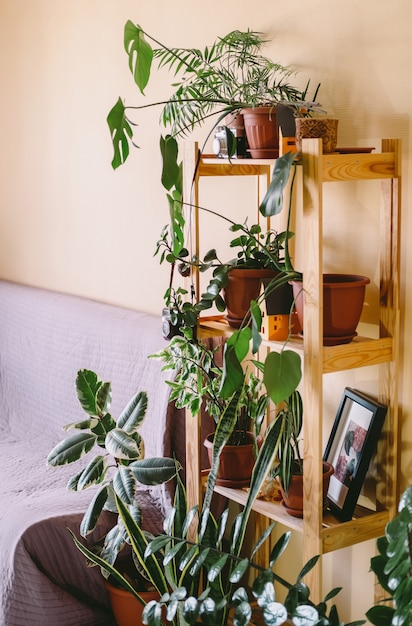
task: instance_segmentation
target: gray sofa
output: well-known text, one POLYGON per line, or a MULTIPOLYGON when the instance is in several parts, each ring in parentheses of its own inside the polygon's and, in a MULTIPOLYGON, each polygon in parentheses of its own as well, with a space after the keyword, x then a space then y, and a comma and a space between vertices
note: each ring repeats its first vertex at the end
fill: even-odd
MULTIPOLYGON (((159 317, 77 297, 0 281, 0 593, 0 626, 94 626, 115 624, 99 568, 87 568, 83 557, 75 547, 66 528, 71 528, 77 534, 83 513, 92 496, 90 489, 78 494, 66 490, 67 479, 74 473, 74 466, 54 468, 46 465, 47 453, 65 435, 62 426, 83 416, 76 394, 74 384, 77 371, 82 368, 94 370, 101 378, 112 383, 112 412, 116 417, 136 390, 146 390, 149 398, 148 412, 141 430, 145 440, 146 456, 171 456, 174 450, 181 461, 184 454, 183 418, 168 403, 169 390, 159 361, 146 357, 164 346, 159 317)), ((144 523, 147 528, 157 531, 171 502, 170 488, 157 487, 139 493, 139 501, 144 508, 144 523)), ((113 515, 107 512, 87 544, 92 545, 113 523, 113 515)))

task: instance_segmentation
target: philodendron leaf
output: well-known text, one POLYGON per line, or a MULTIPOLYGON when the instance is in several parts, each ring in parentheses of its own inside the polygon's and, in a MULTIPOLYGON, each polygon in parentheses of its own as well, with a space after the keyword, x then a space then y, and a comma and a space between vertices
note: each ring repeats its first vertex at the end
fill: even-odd
POLYGON ((115 428, 106 435, 105 444, 106 450, 115 458, 126 460, 135 460, 141 458, 141 448, 133 437, 124 432, 123 429, 115 428))
POLYGON ((124 47, 129 57, 129 67, 134 77, 135 82, 143 95, 146 86, 150 77, 151 66, 153 58, 153 51, 150 45, 146 40, 144 36, 144 32, 139 26, 128 20, 125 25, 124 32, 124 47))
POLYGON ((96 442, 97 436, 92 433, 82 433, 77 433, 63 440, 57 444, 49 454, 47 458, 47 462, 49 465, 56 466, 64 465, 76 461, 86 454, 92 449, 96 442))
POLYGON ((114 170, 125 162, 129 154, 129 139, 132 140, 133 136, 133 130, 125 114, 125 107, 120 97, 110 111, 107 117, 107 121, 109 128, 114 151, 112 162, 111 163, 114 170))
POLYGON ((387 626, 393 623, 392 619, 394 615, 395 609, 389 606, 381 605, 376 605, 368 610, 365 614, 370 623, 376 626, 387 626))
POLYGON ((132 434, 143 421, 146 414, 148 402, 148 397, 146 392, 140 391, 132 397, 125 408, 122 412, 117 421, 117 426, 122 429, 128 434, 132 434))
POLYGON ((277 214, 281 212, 283 205, 283 193, 289 179, 291 170, 296 154, 288 152, 277 159, 274 169, 271 182, 259 208, 259 210, 266 218, 277 214))
POLYGON ((136 480, 145 485, 157 485, 170 481, 176 474, 178 468, 174 459, 161 457, 150 457, 148 458, 132 462, 129 466, 136 480))
POLYGON ((236 391, 242 388, 245 375, 236 353, 235 347, 226 342, 224 349, 223 362, 223 370, 222 381, 219 393, 222 398, 227 399, 236 391))
POLYGON ((292 351, 284 350, 280 353, 274 352, 270 352, 265 360, 264 375, 263 380, 269 396, 276 405, 288 398, 297 387, 301 379, 301 359, 299 355, 292 351))
POLYGON ((80 527, 80 534, 85 538, 89 533, 93 531, 96 526, 99 517, 103 509, 108 496, 108 492, 109 488, 108 485, 103 485, 96 493, 94 497, 90 503, 88 508, 82 520, 80 527))
POLYGON ((173 187, 180 188, 180 181, 181 171, 177 161, 178 155, 178 145, 176 139, 170 135, 166 135, 166 137, 161 136, 160 141, 160 147, 162 158, 162 168, 161 181, 166 190, 170 191, 173 187))
POLYGON ((99 455, 92 459, 89 463, 80 476, 77 483, 77 490, 80 491, 94 484, 100 484, 103 480, 108 469, 107 462, 107 457, 99 455))

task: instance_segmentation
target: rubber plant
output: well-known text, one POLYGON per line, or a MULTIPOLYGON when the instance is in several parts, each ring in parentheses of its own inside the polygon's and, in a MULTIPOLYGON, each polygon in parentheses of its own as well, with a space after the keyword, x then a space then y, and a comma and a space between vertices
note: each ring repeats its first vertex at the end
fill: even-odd
MULTIPOLYGON (((82 368, 77 374, 75 381, 78 400, 87 417, 83 420, 64 425, 64 431, 75 431, 75 433, 67 436, 52 449, 47 458, 47 463, 52 466, 60 466, 77 462, 91 452, 96 452, 94 456, 79 470, 70 479, 67 486, 70 490, 81 491, 93 486, 98 486, 80 524, 80 534, 84 537, 88 536, 95 528, 103 509, 117 513, 116 495, 127 506, 130 514, 136 521, 141 522, 142 513, 139 505, 137 483, 148 485, 157 485, 166 482, 176 475, 176 465, 175 460, 161 457, 144 459, 144 442, 139 430, 147 411, 148 400, 146 391, 139 391, 132 397, 116 420, 110 412, 112 394, 111 383, 102 381, 95 372, 82 368)), ((100 554, 112 564, 125 542, 124 530, 119 518, 117 523, 105 536, 103 544, 96 547, 100 554)))

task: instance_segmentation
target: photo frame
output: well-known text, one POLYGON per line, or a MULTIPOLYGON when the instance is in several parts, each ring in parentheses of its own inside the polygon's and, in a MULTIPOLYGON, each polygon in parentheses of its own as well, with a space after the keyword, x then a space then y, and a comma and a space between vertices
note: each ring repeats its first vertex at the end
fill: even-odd
POLYGON ((352 518, 362 486, 378 441, 386 414, 387 408, 361 392, 347 387, 344 391, 324 454, 323 459, 333 465, 335 472, 331 477, 327 495, 328 504, 331 510, 340 521, 347 521, 352 518))

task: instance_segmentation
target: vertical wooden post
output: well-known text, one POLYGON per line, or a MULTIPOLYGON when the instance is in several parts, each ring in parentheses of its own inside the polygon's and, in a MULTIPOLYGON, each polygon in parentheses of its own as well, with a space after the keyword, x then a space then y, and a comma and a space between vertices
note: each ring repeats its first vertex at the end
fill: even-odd
MULTIPOLYGON (((199 256, 199 240, 198 189, 197 178, 198 144, 193 142, 184 142, 183 167, 183 196, 184 208, 187 230, 187 238, 193 254, 199 256)), ((186 410, 186 486, 188 505, 189 509, 202 502, 201 465, 201 439, 200 435, 201 425, 201 413, 193 417, 190 411, 186 410)), ((199 272, 194 269, 192 276, 188 278, 186 283, 189 293, 193 284, 197 298, 199 295, 199 272)), ((196 529, 192 529, 193 534, 196 529)))
MULTIPOLYGON (((322 239, 323 233, 322 208, 322 139, 308 139, 303 141, 303 178, 304 182, 303 195, 304 257, 312 260, 303 275, 304 303, 304 390, 303 395, 304 417, 303 421, 304 455, 303 483, 304 491, 304 548, 303 552, 304 562, 316 555, 322 553, 322 543, 320 537, 323 511, 322 500, 322 443, 323 373, 323 249, 322 239)), ((317 565, 309 574, 308 581, 312 591, 314 601, 319 602, 322 596, 322 571, 320 559, 317 565)))

